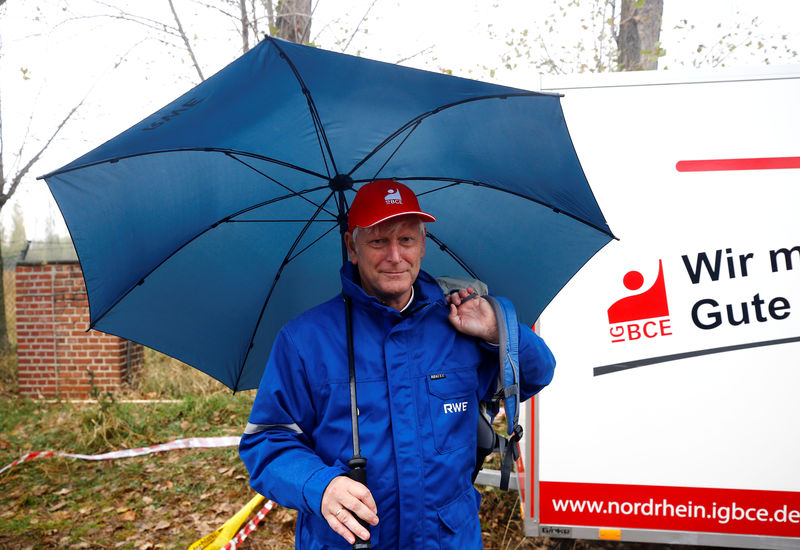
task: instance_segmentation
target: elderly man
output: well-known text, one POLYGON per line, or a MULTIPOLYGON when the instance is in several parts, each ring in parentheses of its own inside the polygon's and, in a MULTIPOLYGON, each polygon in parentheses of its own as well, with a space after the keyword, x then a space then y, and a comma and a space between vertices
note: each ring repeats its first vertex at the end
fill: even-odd
MULTIPOLYGON (((346 242, 350 260, 341 270, 343 293, 351 298, 362 456, 368 459, 368 488, 346 476, 352 448, 344 301, 340 295, 304 313, 284 326, 274 344, 239 450, 255 490, 285 506, 297 509, 296 548, 349 548, 357 536, 371 541, 373 548, 411 549, 434 548, 462 549, 482 548, 478 511, 481 495, 472 487, 471 474, 475 465, 478 401, 492 394, 497 374, 497 321, 490 305, 483 298, 464 300, 473 289, 465 289, 446 297, 432 277, 420 269, 426 243, 425 223, 436 219, 421 210, 414 192, 396 181, 378 180, 360 188, 350 209, 346 242), (371 526, 369 530, 358 523, 356 515, 371 526)), ((527 399, 550 382, 555 364, 551 352, 534 332, 523 326, 519 332, 521 399, 527 399)))

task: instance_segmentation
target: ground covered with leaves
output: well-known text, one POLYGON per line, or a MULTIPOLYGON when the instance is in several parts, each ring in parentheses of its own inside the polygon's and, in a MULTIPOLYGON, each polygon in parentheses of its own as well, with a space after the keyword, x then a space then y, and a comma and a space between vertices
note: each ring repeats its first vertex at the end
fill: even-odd
MULTIPOLYGON (((234 447, 178 450, 127 458, 95 462, 63 457, 42 458, 19 464, 0 475, 0 548, 185 548, 221 526, 255 495, 247 485, 247 473, 234 447)), ((240 435, 252 402, 252 395, 216 393, 203 396, 190 396, 169 402, 128 402, 107 397, 91 404, 23 399, 7 392, 0 402, 0 467, 11 463, 29 451, 54 451, 91 455, 118 449, 142 447, 186 437, 240 435)), ((487 548, 536 548, 532 539, 523 542, 517 494, 486 489, 482 514, 487 548)), ((293 548, 294 511, 275 507, 250 537, 243 548, 293 548)))
MULTIPOLYGON (((210 449, 186 449, 104 461, 89 461, 58 456, 31 460, 0 473, 0 549, 101 548, 169 549, 185 548, 220 527, 256 495, 247 484, 247 473, 234 447, 210 449)), ((87 402, 20 398, 15 389, 13 360, 0 365, 0 469, 30 452, 49 451, 78 454, 94 454, 153 445, 181 438, 240 435, 249 415, 254 392, 231 393, 201 373, 150 352, 145 376, 134 383, 134 388, 121 394, 94 393, 94 399, 87 402)), ((532 539, 523 540, 517 494, 485 489, 482 512, 486 549, 542 547, 532 539)), ((288 549, 294 546, 295 512, 276 505, 240 548, 251 549, 288 549)))
MULTIPOLYGON (((0 474, 0 549, 162 549, 185 548, 219 528, 256 495, 247 484, 247 473, 234 447, 177 450, 134 457, 95 462, 57 456, 24 462, 0 474)), ((252 406, 253 392, 233 394, 192 369, 151 356, 147 378, 136 381, 136 390, 116 395, 96 393, 89 403, 19 398, 9 369, 0 360, 0 469, 30 452, 43 451, 89 454, 149 446, 182 438, 240 435, 252 406)), ((627 545, 581 541, 557 541, 544 538, 524 538, 517 492, 484 487, 481 518, 485 550, 564 548, 580 550, 666 547, 651 545, 627 545)), ((295 512, 276 505, 240 548, 281 550, 294 548, 295 512)))

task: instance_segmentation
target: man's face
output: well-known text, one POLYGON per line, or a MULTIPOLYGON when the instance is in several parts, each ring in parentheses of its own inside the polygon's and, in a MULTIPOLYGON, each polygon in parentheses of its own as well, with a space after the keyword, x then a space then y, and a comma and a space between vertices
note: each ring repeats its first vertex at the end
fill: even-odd
POLYGON ((389 220, 370 228, 362 228, 357 231, 355 242, 350 232, 345 236, 351 262, 357 266, 361 279, 361 286, 367 294, 375 296, 387 305, 399 310, 405 306, 410 298, 412 284, 416 280, 425 251, 425 236, 424 227, 417 216, 409 215, 389 220))

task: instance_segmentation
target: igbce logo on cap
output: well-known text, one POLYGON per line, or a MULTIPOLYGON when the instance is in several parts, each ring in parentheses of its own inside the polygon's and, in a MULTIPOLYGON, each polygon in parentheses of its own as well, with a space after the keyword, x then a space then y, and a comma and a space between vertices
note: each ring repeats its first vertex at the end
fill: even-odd
POLYGON ((402 200, 399 189, 388 189, 388 193, 385 197, 385 201, 387 205, 392 204, 402 204, 402 200))

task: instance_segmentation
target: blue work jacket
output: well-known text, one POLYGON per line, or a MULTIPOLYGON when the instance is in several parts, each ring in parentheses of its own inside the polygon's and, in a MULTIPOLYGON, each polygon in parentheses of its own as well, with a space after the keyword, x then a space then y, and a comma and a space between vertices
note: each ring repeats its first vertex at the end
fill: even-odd
MULTIPOLYGON (((456 331, 447 319, 449 310, 442 292, 433 278, 421 271, 415 284, 415 298, 408 312, 401 313, 363 292, 354 279, 355 267, 348 262, 342 269, 343 291, 352 298, 361 455, 367 459, 367 484, 376 502, 379 525, 370 528, 373 549, 470 549, 482 547, 478 510, 481 499, 470 480, 475 465, 478 401, 493 393, 498 369, 497 349, 456 331)), ((284 506, 297 509, 296 547, 300 549, 350 548, 349 544, 329 527, 321 512, 321 497, 332 478, 348 473, 347 461, 353 456, 344 301, 341 295, 300 315, 282 328, 274 344, 238 451, 249 472, 252 489, 284 506)), ((527 399, 551 381, 555 362, 548 348, 530 328, 520 327, 521 399, 527 399)))

